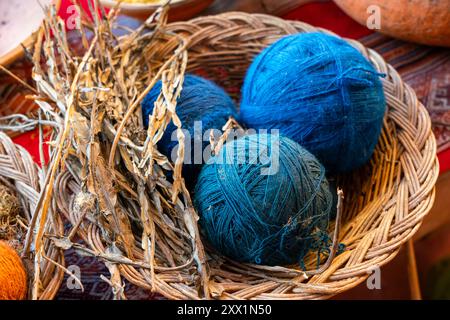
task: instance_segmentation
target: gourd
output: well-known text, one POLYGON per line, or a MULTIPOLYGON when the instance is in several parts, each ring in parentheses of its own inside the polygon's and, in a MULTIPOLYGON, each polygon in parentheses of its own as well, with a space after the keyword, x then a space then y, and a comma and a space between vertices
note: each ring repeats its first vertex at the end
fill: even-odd
POLYGON ((380 9, 379 13, 380 21, 380 32, 399 39, 430 45, 441 46, 450 46, 450 0, 344 0, 334 0, 339 7, 350 16, 361 24, 366 25, 371 15, 377 14, 370 10, 376 6, 380 9))

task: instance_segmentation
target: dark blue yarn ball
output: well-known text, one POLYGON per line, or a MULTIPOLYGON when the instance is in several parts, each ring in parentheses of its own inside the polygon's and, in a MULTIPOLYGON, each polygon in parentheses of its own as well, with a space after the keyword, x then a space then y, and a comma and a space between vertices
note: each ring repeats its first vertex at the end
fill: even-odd
POLYGON ((332 204, 332 198, 323 167, 312 154, 295 142, 282 136, 263 134, 252 134, 226 143, 218 155, 214 157, 202 168, 194 194, 194 202, 200 216, 200 223, 203 234, 214 248, 223 254, 238 261, 267 265, 282 265, 300 263, 310 249, 322 247, 329 239, 326 233, 332 204))
MULTIPOLYGON (((198 154, 198 150, 194 150, 194 139, 201 147, 200 153, 209 145, 209 141, 203 141, 203 135, 211 129, 221 130, 230 117, 238 118, 235 104, 224 90, 212 82, 203 78, 192 75, 186 75, 184 81, 182 91, 177 101, 176 112, 182 124, 182 128, 190 134, 190 140, 186 136, 185 145, 185 153, 190 149, 190 154, 186 154, 189 158, 189 164, 185 165, 183 169, 184 176, 188 184, 192 184, 196 180, 196 176, 201 168, 201 163, 197 163, 203 160, 203 154, 198 154), (194 130, 194 123, 201 120, 201 134, 197 134, 194 130)), ((176 157, 178 142, 176 138, 176 126, 171 122, 168 126, 162 138, 158 144, 159 151, 174 161, 176 157)), ((154 107, 154 103, 161 93, 162 84, 160 80, 147 95, 142 102, 142 109, 145 128, 148 127, 149 119, 154 107)))
POLYGON ((348 172, 366 163, 370 158, 380 136, 386 105, 380 75, 366 59, 354 48, 342 39, 321 33, 303 33, 282 38, 257 56, 249 69, 244 82, 241 105, 241 120, 250 128, 279 129, 280 133, 296 141, 316 156, 330 173, 348 172))

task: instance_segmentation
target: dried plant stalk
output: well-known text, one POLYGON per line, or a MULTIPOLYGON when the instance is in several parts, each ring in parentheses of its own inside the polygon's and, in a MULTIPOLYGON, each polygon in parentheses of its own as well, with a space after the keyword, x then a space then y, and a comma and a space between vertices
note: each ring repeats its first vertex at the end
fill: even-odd
MULTIPOLYGON (((107 16, 93 13, 103 9, 95 0, 91 5, 94 18, 92 22, 85 22, 86 28, 80 31, 88 50, 80 56, 68 46, 64 26, 56 15, 53 8, 49 8, 46 19, 35 44, 33 78, 36 83, 38 95, 36 102, 40 107, 45 121, 60 124, 53 127, 53 140, 45 187, 34 213, 36 232, 27 236, 26 250, 30 250, 32 242, 36 251, 34 278, 39 279, 41 271, 39 266, 44 256, 41 250, 43 241, 50 239, 61 249, 76 248, 79 252, 98 257, 104 261, 112 276, 107 282, 112 286, 116 298, 125 298, 121 278, 123 274, 133 282, 132 272, 144 274, 149 288, 165 295, 168 280, 175 278, 197 283, 197 291, 209 298, 208 274, 204 250, 200 240, 196 215, 181 174, 184 145, 180 144, 178 160, 173 164, 157 150, 156 146, 170 121, 178 127, 177 134, 179 141, 184 141, 181 123, 176 114, 176 102, 182 87, 187 62, 186 39, 165 31, 168 7, 162 7, 138 29, 124 36, 117 36, 113 33, 116 10, 111 10, 107 16), (59 207, 73 226, 64 237, 48 237, 45 232, 51 206, 59 207), (155 104, 147 132, 143 129, 140 102, 159 80, 163 81, 162 92, 155 104), (72 241, 76 234, 81 236, 86 246, 75 245, 72 241), (173 181, 166 179, 167 171, 172 171, 173 181), (172 45, 173 51, 165 50, 167 43, 172 45), (85 30, 89 30, 94 34, 90 39, 85 30), (70 206, 61 204, 69 199, 70 206), (70 190, 74 197, 67 199, 70 190)), ((39 296, 39 285, 35 283, 33 297, 39 296)))

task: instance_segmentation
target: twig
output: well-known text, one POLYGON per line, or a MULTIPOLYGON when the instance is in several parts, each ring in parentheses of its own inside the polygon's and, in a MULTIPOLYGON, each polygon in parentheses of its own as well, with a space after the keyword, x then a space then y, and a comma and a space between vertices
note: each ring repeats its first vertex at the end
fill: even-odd
MULTIPOLYGON (((167 68, 177 57, 177 55, 173 55, 172 57, 168 59, 158 71, 157 73, 150 83, 146 88, 138 97, 133 103, 127 111, 119 125, 116 135, 112 144, 108 163, 109 167, 114 168, 114 160, 115 154, 119 140, 127 122, 130 117, 135 111, 139 104, 150 91, 154 86, 158 80, 161 76, 161 75, 167 68)), ((181 52, 188 47, 188 42, 185 42, 182 47, 177 51, 181 52)))
POLYGON ((331 264, 335 256, 339 246, 339 238, 340 228, 343 211, 343 201, 344 195, 342 190, 338 188, 337 193, 338 197, 337 208, 337 213, 335 223, 335 228, 333 236, 333 240, 331 250, 326 262, 320 268, 316 270, 306 271, 305 273, 308 277, 319 274, 323 273, 331 264))

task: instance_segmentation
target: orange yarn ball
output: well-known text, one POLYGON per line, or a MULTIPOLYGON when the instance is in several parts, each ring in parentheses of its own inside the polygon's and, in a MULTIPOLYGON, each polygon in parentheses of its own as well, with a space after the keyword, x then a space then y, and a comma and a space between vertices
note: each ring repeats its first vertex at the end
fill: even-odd
POLYGON ((25 269, 20 258, 14 249, 12 249, 5 241, 0 241, 0 300, 22 300, 26 298, 27 292, 27 279, 25 269))

